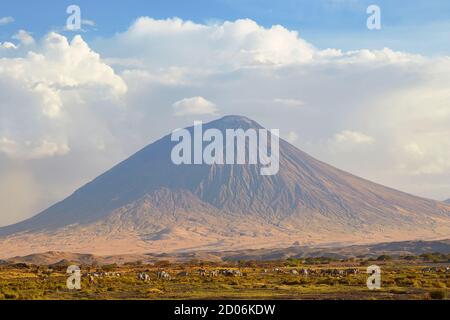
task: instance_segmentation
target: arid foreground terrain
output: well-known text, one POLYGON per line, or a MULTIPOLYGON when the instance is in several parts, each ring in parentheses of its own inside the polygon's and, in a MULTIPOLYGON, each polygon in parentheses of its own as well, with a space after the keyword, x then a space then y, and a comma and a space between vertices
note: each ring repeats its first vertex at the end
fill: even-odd
POLYGON ((133 263, 102 265, 81 265, 81 290, 69 290, 66 283, 68 277, 66 271, 71 262, 65 260, 49 265, 39 265, 5 262, 0 266, 0 299, 149 299, 153 300, 170 299, 448 299, 450 294, 450 255, 440 254, 405 255, 397 258, 385 255, 374 258, 365 258, 333 259, 320 257, 301 259, 290 258, 282 261, 255 261, 203 262, 196 260, 188 262, 171 262, 162 260, 150 264, 138 261, 133 263), (368 265, 379 265, 382 271, 381 290, 368 290, 366 283, 368 275, 366 271, 368 265))

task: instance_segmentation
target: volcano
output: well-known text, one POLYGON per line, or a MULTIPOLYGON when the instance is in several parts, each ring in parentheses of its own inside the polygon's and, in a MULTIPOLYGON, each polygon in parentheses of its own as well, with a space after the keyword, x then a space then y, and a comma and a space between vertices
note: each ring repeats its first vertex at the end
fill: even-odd
MULTIPOLYGON (((151 252, 156 253, 201 250, 219 250, 286 247, 292 244, 311 245, 355 244, 412 240, 425 240, 447 238, 450 233, 450 205, 418 197, 371 182, 335 168, 317 160, 280 138, 279 147, 279 172, 269 176, 260 175, 259 165, 248 164, 176 165, 171 161, 171 151, 176 143, 168 135, 146 147, 73 193, 71 196, 29 219, 11 226, 0 228, 0 256, 5 257, 48 251, 79 252, 104 255, 151 252)), ((249 118, 238 116, 227 116, 204 125, 206 129, 215 128, 223 132, 227 129, 262 129, 260 125, 249 118)))

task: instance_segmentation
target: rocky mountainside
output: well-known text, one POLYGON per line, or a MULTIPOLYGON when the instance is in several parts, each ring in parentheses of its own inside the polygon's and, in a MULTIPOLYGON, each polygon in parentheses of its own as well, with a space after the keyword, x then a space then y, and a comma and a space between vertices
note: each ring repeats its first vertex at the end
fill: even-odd
MULTIPOLYGON (((280 171, 274 176, 261 176, 258 165, 173 165, 170 156, 174 144, 168 135, 148 146, 78 190, 69 197, 32 218, 17 224, 0 229, 0 252, 2 257, 53 250, 102 254, 112 254, 198 250, 220 250, 271 247, 285 247, 295 242, 302 244, 361 243, 422 239, 436 239, 448 237, 450 233, 450 205, 414 196, 373 183, 337 169, 313 158, 285 141, 280 140, 280 171)), ((231 129, 262 129, 259 124, 245 117, 229 116, 204 124, 204 128, 231 129)))

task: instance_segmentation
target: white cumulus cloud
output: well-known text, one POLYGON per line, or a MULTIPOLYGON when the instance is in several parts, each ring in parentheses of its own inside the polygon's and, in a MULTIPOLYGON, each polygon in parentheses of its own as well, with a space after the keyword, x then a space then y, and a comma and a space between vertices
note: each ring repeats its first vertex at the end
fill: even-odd
POLYGON ((147 17, 141 17, 135 21, 127 31, 119 34, 113 38, 101 42, 102 46, 111 48, 117 57, 125 58, 136 57, 144 61, 147 65, 158 69, 171 67, 198 68, 197 72, 201 71, 205 72, 213 70, 228 70, 245 66, 277 65, 289 63, 311 61, 315 51, 312 45, 301 39, 296 31, 291 31, 279 25, 266 29, 250 19, 243 19, 232 22, 226 22, 219 24, 200 24, 175 18, 160 20, 147 17))
POLYGON ((9 16, 5 17, 1 17, 0 20, 0 26, 6 25, 14 22, 16 20, 13 17, 9 16))
POLYGON ((28 32, 24 30, 19 30, 12 38, 20 41, 21 44, 27 46, 31 45, 35 43, 35 41, 31 34, 28 32))
POLYGON ((348 130, 345 130, 336 134, 334 137, 334 141, 339 144, 353 144, 357 145, 362 144, 372 144, 375 140, 374 138, 370 136, 360 132, 348 130))
POLYGON ((17 49, 17 46, 10 42, 6 42, 8 41, 1 43, 0 41, 0 49, 17 49))
POLYGON ((212 102, 207 100, 200 96, 196 96, 198 97, 185 98, 174 103, 173 106, 175 116, 194 115, 212 115, 217 113, 217 106, 212 102))
POLYGON ((28 159, 49 157, 67 153, 70 149, 68 142, 71 131, 70 123, 80 112, 75 109, 88 105, 90 100, 95 101, 103 99, 102 95, 113 99, 124 94, 127 88, 123 80, 115 74, 114 70, 102 62, 99 55, 91 50, 81 37, 77 36, 69 43, 65 37, 55 33, 50 33, 38 46, 35 51, 31 51, 23 58, 5 58, 0 60, 0 91, 2 98, 0 102, 0 112, 2 125, 0 127, 0 152, 12 157, 28 159))

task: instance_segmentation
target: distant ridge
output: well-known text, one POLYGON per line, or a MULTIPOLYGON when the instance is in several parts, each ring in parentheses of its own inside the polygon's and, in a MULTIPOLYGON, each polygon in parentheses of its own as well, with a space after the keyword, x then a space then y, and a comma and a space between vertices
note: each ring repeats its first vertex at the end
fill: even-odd
POLYGON ((60 265, 66 266, 69 262, 81 265, 104 265, 116 263, 121 264, 139 261, 146 263, 153 263, 161 260, 179 262, 185 262, 194 260, 222 262, 226 261, 271 260, 281 260, 291 258, 302 259, 310 257, 328 257, 337 259, 341 259, 355 257, 377 257, 381 255, 401 256, 412 255, 418 255, 428 253, 450 254, 450 240, 444 240, 440 241, 410 241, 386 243, 380 243, 368 245, 356 245, 344 247, 329 248, 325 247, 312 247, 292 246, 284 248, 262 249, 247 249, 232 251, 210 252, 203 251, 195 252, 179 252, 168 254, 148 254, 126 255, 98 256, 83 254, 56 252, 49 252, 20 257, 15 257, 2 262, 3 264, 12 263, 25 263, 31 265, 51 265, 55 266, 60 265))
MULTIPOLYGON (((81 188, 69 197, 32 218, 17 224, 0 229, 0 258, 46 251, 64 251, 97 254, 113 254, 207 250, 231 250, 266 247, 285 247, 295 241, 302 245, 321 244, 353 244, 425 239, 444 239, 450 234, 450 205, 410 195, 354 176, 315 159, 285 141, 280 140, 280 169, 278 175, 261 177, 258 165, 173 165, 170 154, 174 144, 168 135, 146 147, 81 188)), ((231 129, 263 128, 249 117, 227 116, 204 125, 204 128, 231 129)))

